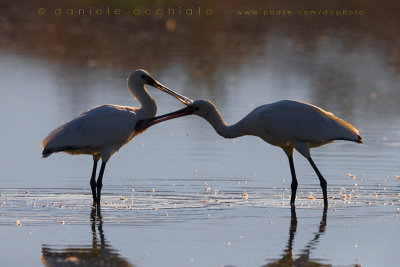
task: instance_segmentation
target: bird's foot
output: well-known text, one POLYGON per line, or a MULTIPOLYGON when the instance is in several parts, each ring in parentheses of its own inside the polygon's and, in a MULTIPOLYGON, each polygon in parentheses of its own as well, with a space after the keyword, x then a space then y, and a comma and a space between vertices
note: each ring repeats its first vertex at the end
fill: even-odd
POLYGON ((92 209, 96 209, 98 206, 99 208, 101 203, 100 198, 96 198, 92 200, 94 201, 93 202, 91 207, 92 209))

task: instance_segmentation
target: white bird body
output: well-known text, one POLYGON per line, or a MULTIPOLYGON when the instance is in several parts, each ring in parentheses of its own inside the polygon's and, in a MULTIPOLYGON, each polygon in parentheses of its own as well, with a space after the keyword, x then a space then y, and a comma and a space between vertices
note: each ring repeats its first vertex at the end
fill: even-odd
POLYGON ((293 161, 293 153, 294 149, 300 152, 303 156, 307 158, 317 174, 319 178, 323 193, 324 199, 324 204, 328 205, 327 196, 327 185, 326 181, 321 174, 313 161, 310 154, 310 148, 317 147, 338 140, 347 140, 361 143, 362 139, 357 129, 350 124, 328 112, 316 106, 302 102, 290 100, 284 100, 273 103, 260 106, 256 108, 237 123, 229 126, 225 123, 217 109, 212 102, 204 100, 198 100, 193 103, 194 109, 193 113, 206 119, 213 127, 218 134, 226 138, 234 138, 246 135, 258 136, 266 142, 272 145, 280 147, 284 150, 289 160, 292 177, 292 190, 291 205, 294 205, 295 198, 297 187, 297 181, 293 161))
MULTIPOLYGON (((157 107, 155 100, 150 96, 144 86, 146 84, 151 85, 173 96, 188 106, 193 103, 185 97, 178 94, 164 86, 152 78, 149 73, 143 70, 135 70, 128 78, 128 87, 132 94, 141 104, 141 108, 136 108, 127 106, 113 105, 101 105, 82 113, 71 121, 61 125, 51 132, 42 142, 43 157, 49 157, 52 153, 63 152, 71 154, 87 154, 92 155, 94 161, 92 175, 90 183, 92 190, 94 204, 99 204, 103 173, 107 162, 113 154, 137 135, 144 131, 153 124, 142 123, 137 127, 140 121, 156 116, 157 107), (97 161, 102 158, 102 164, 98 180, 95 180, 97 161)), ((174 112, 165 116, 165 120, 181 116, 186 113, 174 112)))
POLYGON ((316 106, 304 102, 289 100, 283 100, 277 102, 260 106, 256 108, 235 125, 231 127, 240 129, 239 132, 260 137, 269 144, 280 147, 286 151, 290 151, 293 147, 306 157, 310 156, 308 148, 317 147, 331 142, 335 140, 341 139, 359 142, 359 134, 356 128, 343 120, 324 110, 316 106))
MULTIPOLYGON (((135 130, 135 126, 140 119, 154 117, 156 113, 156 106, 152 107, 153 111, 140 109, 127 106, 113 105, 108 104, 95 107, 87 111, 82 113, 74 119, 60 126, 50 133, 42 142, 43 147, 55 148, 62 149, 62 151, 72 154, 89 154, 99 156, 106 161, 117 151, 139 133, 143 133, 135 130)), ((44 156, 45 158, 51 154, 47 153, 44 156)))

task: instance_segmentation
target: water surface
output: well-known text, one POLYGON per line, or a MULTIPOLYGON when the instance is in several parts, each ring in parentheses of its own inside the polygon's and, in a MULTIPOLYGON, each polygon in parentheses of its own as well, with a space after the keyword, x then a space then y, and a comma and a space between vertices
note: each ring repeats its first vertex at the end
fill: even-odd
MULTIPOLYGON (((4 17, 0 56, 1 153, 0 216, 0 259, 5 266, 58 266, 65 263, 88 265, 98 261, 126 266, 258 266, 291 263, 291 259, 336 266, 395 266, 400 259, 396 252, 400 247, 396 233, 399 229, 400 121, 400 82, 395 37, 381 29, 390 24, 392 16, 389 7, 377 9, 386 19, 380 24, 365 28, 365 18, 342 21, 333 19, 279 20, 244 19, 231 16, 220 16, 183 23, 186 18, 176 18, 176 32, 165 32, 166 19, 149 18, 110 20, 72 19, 66 24, 64 16, 60 20, 32 17, 29 23, 20 22, 10 15, 4 17), (340 141, 312 150, 312 156, 328 182, 329 209, 324 215, 318 179, 306 160, 295 152, 295 163, 299 184, 296 215, 289 208, 290 188, 290 171, 285 153, 255 137, 244 137, 229 141, 219 137, 202 118, 190 116, 154 126, 128 144, 112 157, 105 172, 101 214, 91 209, 90 175, 92 161, 90 157, 58 154, 42 160, 40 143, 49 131, 83 111, 100 104, 139 105, 126 89, 126 76, 134 68, 146 68, 162 83, 191 98, 212 100, 228 123, 234 123, 257 106, 282 99, 294 99, 318 105, 355 125, 364 139, 363 145, 340 141), (150 23, 153 28, 139 30, 139 25, 150 23), (100 25, 104 31, 93 30, 100 25), (203 26, 210 32, 205 35, 203 26)), ((148 88, 158 103, 158 115, 181 108, 181 103, 153 88, 148 88)), ((370 12, 370 19, 378 15, 370 12)))

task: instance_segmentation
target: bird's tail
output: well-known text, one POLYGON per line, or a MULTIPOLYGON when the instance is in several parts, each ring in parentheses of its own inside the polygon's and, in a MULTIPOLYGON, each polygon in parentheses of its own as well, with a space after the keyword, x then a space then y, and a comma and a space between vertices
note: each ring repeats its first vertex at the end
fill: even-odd
POLYGON ((87 147, 69 146, 62 146, 64 147, 52 148, 44 148, 44 150, 42 152, 42 156, 43 158, 47 158, 49 156, 53 153, 55 153, 63 151, 71 151, 80 149, 84 148, 88 148, 87 147))
POLYGON ((357 133, 357 139, 351 138, 336 138, 332 140, 343 140, 356 142, 360 144, 364 143, 363 142, 363 138, 359 135, 357 133))
POLYGON ((54 151, 53 149, 44 149, 42 152, 42 158, 46 158, 51 155, 54 151))

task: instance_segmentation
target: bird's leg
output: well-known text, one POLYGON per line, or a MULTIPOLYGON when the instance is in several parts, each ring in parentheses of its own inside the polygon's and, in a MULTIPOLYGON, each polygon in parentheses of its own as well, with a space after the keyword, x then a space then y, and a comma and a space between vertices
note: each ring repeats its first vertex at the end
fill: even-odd
POLYGON ((93 204, 95 204, 96 200, 96 174, 97 164, 98 160, 94 159, 93 168, 90 182, 93 198, 93 204))
POLYGON ((101 195, 102 184, 102 180, 104 172, 105 166, 106 166, 106 162, 102 162, 102 163, 98 179, 97 180, 97 197, 96 201, 98 205, 100 205, 101 195))
POLYGON ((297 188, 298 184, 296 177, 296 175, 293 161, 293 157, 292 155, 288 155, 288 156, 290 167, 292 177, 291 190, 291 196, 290 205, 293 206, 294 206, 296 195, 297 188))
POLYGON ((316 173, 317 174, 320 181, 320 185, 322 189, 323 192, 324 206, 326 206, 328 205, 327 194, 327 183, 326 181, 318 169, 311 157, 308 157, 308 160, 316 173))

